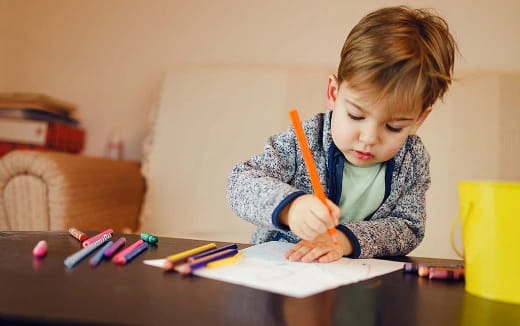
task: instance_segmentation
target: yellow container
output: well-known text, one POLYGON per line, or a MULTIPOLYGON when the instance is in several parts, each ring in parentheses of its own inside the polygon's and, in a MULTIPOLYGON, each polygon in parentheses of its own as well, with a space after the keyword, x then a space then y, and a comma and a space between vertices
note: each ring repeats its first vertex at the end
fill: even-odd
POLYGON ((462 218, 462 227, 465 262, 465 288, 467 292, 483 298, 516 304, 520 304, 520 183, 506 182, 491 182, 461 181, 459 184, 460 214, 462 218))

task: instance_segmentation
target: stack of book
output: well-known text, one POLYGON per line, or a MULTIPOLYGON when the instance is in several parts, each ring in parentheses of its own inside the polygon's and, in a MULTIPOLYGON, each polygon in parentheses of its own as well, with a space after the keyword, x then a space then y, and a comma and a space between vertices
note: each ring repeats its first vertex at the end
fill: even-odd
POLYGON ((74 153, 78 153, 82 151, 85 141, 85 130, 81 127, 76 115, 77 109, 74 105, 46 95, 31 93, 0 93, 0 157, 15 149, 26 149, 46 151, 60 151, 74 153))

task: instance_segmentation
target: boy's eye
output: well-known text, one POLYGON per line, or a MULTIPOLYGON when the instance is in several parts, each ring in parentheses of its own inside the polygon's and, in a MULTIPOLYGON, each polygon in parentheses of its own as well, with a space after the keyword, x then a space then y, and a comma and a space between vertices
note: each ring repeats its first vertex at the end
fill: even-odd
POLYGON ((356 121, 364 119, 363 117, 357 116, 354 115, 349 113, 348 115, 352 120, 356 120, 356 121))
POLYGON ((386 125, 387 129, 392 132, 399 132, 403 129, 401 128, 396 128, 389 125, 386 125))

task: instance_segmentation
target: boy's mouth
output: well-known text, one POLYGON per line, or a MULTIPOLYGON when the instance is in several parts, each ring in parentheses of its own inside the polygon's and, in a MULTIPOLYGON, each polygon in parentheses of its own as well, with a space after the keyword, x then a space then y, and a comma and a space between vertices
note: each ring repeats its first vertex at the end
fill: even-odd
POLYGON ((355 157, 361 160, 368 160, 374 157, 371 153, 359 151, 353 150, 355 157))

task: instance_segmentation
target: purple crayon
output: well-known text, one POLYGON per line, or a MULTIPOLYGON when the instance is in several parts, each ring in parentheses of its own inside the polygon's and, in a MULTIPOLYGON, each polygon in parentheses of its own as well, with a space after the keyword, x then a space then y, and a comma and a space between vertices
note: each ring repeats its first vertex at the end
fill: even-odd
POLYGON ((127 240, 123 237, 121 237, 110 246, 104 253, 104 257, 108 258, 112 256, 115 252, 125 245, 126 241, 127 240))

